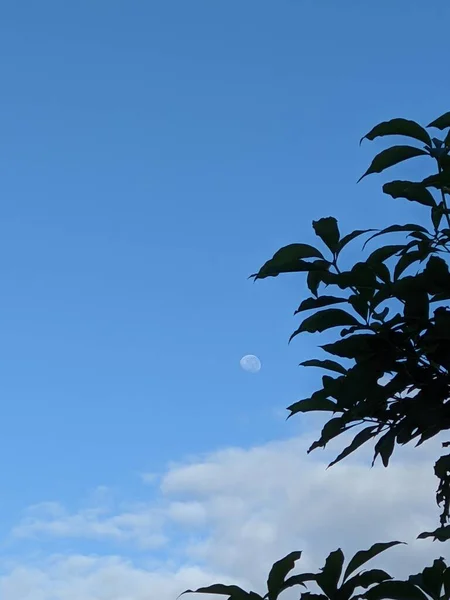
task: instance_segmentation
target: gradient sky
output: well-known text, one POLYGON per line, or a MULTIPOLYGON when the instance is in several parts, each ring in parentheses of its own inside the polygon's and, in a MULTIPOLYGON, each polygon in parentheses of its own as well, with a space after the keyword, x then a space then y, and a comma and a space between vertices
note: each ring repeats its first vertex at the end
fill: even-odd
POLYGON ((100 485, 121 490, 122 497, 139 500, 140 473, 161 473, 169 462, 235 445, 249 447, 292 435, 301 428, 300 422, 285 424, 279 411, 314 388, 317 375, 295 366, 315 351, 315 341, 305 336, 288 347, 287 340, 296 323, 291 315, 305 292, 301 277, 289 277, 252 284, 247 278, 280 246, 295 241, 312 241, 311 220, 330 215, 338 216, 343 231, 421 218, 421 211, 379 195, 380 177, 355 184, 379 145, 358 145, 359 138, 381 120, 402 116, 428 122, 448 109, 448 1, 380 0, 376 2, 284 0, 125 0, 5 2, 0 9, 0 176, 1 202, 0 231, 0 358, 2 401, 0 447, 0 532, 4 539, 28 506, 54 500, 73 508, 100 485), (241 371, 239 359, 246 353, 258 354, 263 365, 256 376, 241 371))

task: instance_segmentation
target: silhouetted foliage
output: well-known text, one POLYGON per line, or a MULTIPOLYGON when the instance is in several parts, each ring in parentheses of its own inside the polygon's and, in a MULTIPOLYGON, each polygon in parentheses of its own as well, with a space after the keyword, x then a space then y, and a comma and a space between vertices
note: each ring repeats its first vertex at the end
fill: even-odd
MULTIPOLYGON (((321 242, 320 249, 302 242, 283 247, 252 276, 256 280, 294 272, 305 273, 310 296, 301 300, 295 314, 309 312, 291 336, 337 329, 336 340, 320 347, 330 357, 303 361, 302 366, 320 368, 332 373, 322 376, 322 387, 307 398, 297 401, 288 408, 290 417, 299 413, 322 411, 330 413, 330 418, 308 452, 327 445, 329 441, 354 428, 357 432, 353 440, 330 464, 335 464, 371 440, 374 444, 373 462, 379 457, 386 468, 396 446, 416 442, 416 447, 450 428, 450 276, 449 265, 450 239, 450 211, 446 200, 450 190, 450 111, 424 127, 413 121, 399 118, 376 125, 361 141, 396 135, 409 137, 414 145, 395 145, 379 153, 360 179, 416 157, 427 157, 434 166, 432 173, 420 181, 392 181, 383 185, 383 192, 395 199, 399 198, 418 203, 428 212, 429 224, 395 224, 380 231, 365 229, 342 235, 335 217, 326 217, 312 223, 314 231, 321 242), (342 268, 341 254, 348 245, 364 236, 366 256, 349 269, 342 268), (397 234, 396 242, 368 250, 375 240, 383 240, 387 234, 397 234), (442 140, 431 136, 427 129, 444 131, 442 140)), ((316 584, 322 593, 301 592, 301 600, 347 600, 351 598, 407 600, 450 600, 450 571, 442 558, 406 581, 395 581, 382 570, 361 571, 349 577, 368 560, 399 542, 373 545, 370 550, 359 552, 351 559, 343 575, 344 555, 340 549, 331 553, 320 573, 288 576, 301 552, 294 552, 275 564, 269 576, 265 599, 276 600, 281 592, 295 585, 316 584), (367 589, 364 593, 354 594, 360 588, 367 589)), ((422 533, 417 537, 444 541, 450 538, 450 454, 442 454, 433 468, 439 481, 435 500, 441 509, 440 525, 435 531, 422 533)), ((262 596, 233 587, 214 585, 196 592, 223 594, 231 600, 256 600, 262 596)))

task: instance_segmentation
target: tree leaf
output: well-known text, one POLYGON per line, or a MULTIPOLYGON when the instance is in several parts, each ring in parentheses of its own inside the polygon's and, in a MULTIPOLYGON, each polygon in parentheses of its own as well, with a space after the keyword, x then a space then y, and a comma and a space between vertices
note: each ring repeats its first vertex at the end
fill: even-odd
POLYGON ((337 221, 334 217, 326 217, 313 222, 313 227, 316 234, 334 254, 337 250, 340 239, 340 234, 337 221))
POLYGON ((333 343, 321 346, 325 351, 333 355, 343 358, 355 359, 356 357, 365 355, 366 356, 371 354, 372 350, 368 343, 372 340, 373 336, 370 334, 356 334, 345 339, 339 340, 333 343))
POLYGON ((333 597, 337 589, 341 575, 344 561, 344 554, 340 548, 335 551, 330 553, 326 560, 325 564, 320 573, 316 577, 316 583, 328 597, 333 597))
POLYGON ((272 258, 263 265, 258 273, 251 275, 256 279, 262 279, 270 276, 275 277, 281 273, 309 271, 316 268, 313 263, 305 262, 305 258, 324 258, 319 250, 307 244, 290 244, 277 251, 272 258))
POLYGON ((293 404, 286 409, 292 412, 291 413, 288 418, 298 413, 302 413, 320 411, 334 412, 336 409, 336 404, 332 401, 327 398, 320 396, 315 393, 310 398, 298 401, 293 404))
MULTIPOLYGON (((391 580, 392 578, 389 574, 382 570, 378 569, 375 569, 360 573, 351 578, 342 585, 338 593, 339 595, 339 600, 349 600, 357 587, 361 587, 366 589, 374 584, 378 584, 384 581, 391 580)), ((358 597, 351 599, 356 600, 358 597)))
POLYGON ((333 327, 351 325, 358 325, 359 323, 355 317, 341 309, 328 309, 318 312, 305 319, 300 326, 291 336, 289 342, 298 334, 304 332, 314 333, 318 332, 322 332, 333 327))
POLYGON ((425 567, 421 573, 409 577, 408 580, 418 586, 434 600, 440 600, 441 596, 441 591, 444 584, 444 574, 447 569, 446 563, 443 558, 434 560, 432 567, 425 567))
POLYGON ((341 298, 332 296, 328 296, 324 295, 324 296, 309 298, 302 301, 300 305, 293 315, 295 315, 303 311, 319 308, 339 303, 343 303, 347 301, 345 298, 341 298))
POLYGON ((428 231, 422 226, 415 224, 407 224, 403 225, 396 225, 390 226, 378 232, 372 236, 365 242, 364 247, 373 239, 377 237, 388 233, 405 232, 413 232, 420 231, 418 232, 428 233, 428 231))
POLYGON ((408 295, 405 301, 404 312, 404 317, 407 322, 412 321, 417 322, 418 325, 422 326, 429 318, 429 300, 427 292, 419 290, 408 295))
POLYGON ((345 375, 348 370, 338 363, 334 361, 328 359, 324 360, 313 359, 302 362, 299 366, 313 367, 317 367, 333 371, 345 375))
POLYGON ((417 539, 424 539, 432 537, 436 540, 443 542, 450 539, 450 525, 438 528, 432 532, 424 532, 419 535, 417 539))
POLYGON ((413 138, 423 142, 428 145, 431 145, 431 139, 426 130, 414 121, 401 118, 396 118, 391 120, 383 122, 377 125, 367 134, 361 139, 360 143, 365 139, 372 141, 377 138, 392 135, 399 135, 413 138))
POLYGON ((187 590, 183 592, 180 596, 190 593, 224 595, 229 597, 229 600, 250 600, 263 599, 259 595, 253 592, 247 592, 235 585, 214 584, 209 586, 199 588, 195 590, 187 590))
POLYGON ((360 567, 376 556, 382 553, 388 549, 397 545, 404 544, 404 542, 396 541, 391 542, 383 543, 376 543, 367 550, 359 551, 353 556, 348 565, 344 574, 344 581, 346 581, 348 577, 360 567))
POLYGON ((423 252, 418 250, 414 250, 410 252, 401 256, 396 265, 394 269, 394 281, 398 280, 401 274, 410 266, 416 262, 420 261, 423 257, 423 252))
POLYGON ((425 594, 420 589, 410 582, 402 581, 385 581, 367 591, 364 596, 367 600, 383 600, 387 599, 394 600, 428 600, 425 594))
POLYGON ((337 417, 335 417, 329 420, 324 426, 321 432, 320 439, 314 442, 307 451, 308 454, 314 450, 320 447, 325 447, 328 442, 342 433, 346 430, 346 426, 345 415, 337 417))
POLYGON ((301 551, 295 551, 290 553, 280 560, 274 563, 270 571, 267 582, 267 587, 268 591, 267 596, 269 600, 276 600, 281 592, 283 591, 283 587, 287 574, 295 567, 295 563, 301 556, 301 551))
POLYGON ((389 168, 399 163, 418 156, 427 155, 426 151, 410 146, 394 146, 383 151, 376 156, 367 170, 361 177, 358 182, 368 175, 375 173, 380 173, 389 168))
POLYGON ((356 238, 364 234, 375 230, 373 229, 367 229, 363 230, 356 230, 346 235, 339 241, 337 249, 339 253, 345 246, 356 238))
POLYGON ((358 578, 357 587, 367 588, 374 584, 378 584, 384 581, 391 580, 392 578, 388 573, 383 570, 379 569, 373 569, 361 573, 356 576, 358 578))
POLYGON ((383 262, 396 254, 401 251, 404 247, 404 245, 388 245, 377 249, 370 254, 366 262, 370 265, 377 263, 383 262))
POLYGON ((375 446, 375 451, 373 460, 372 465, 373 466, 378 455, 380 455, 384 466, 387 467, 389 463, 389 460, 393 452, 395 443, 396 436, 396 432, 394 429, 390 429, 386 434, 382 436, 375 446))
POLYGON ((425 206, 433 207, 437 204, 431 192, 422 184, 405 181, 396 180, 391 182, 384 184, 382 188, 384 193, 388 194, 395 199, 400 198, 404 198, 410 201, 417 202, 425 206))
POLYGON ((445 129, 450 126, 450 111, 445 113, 430 123, 427 127, 433 127, 441 130, 445 129))
POLYGON ((377 434, 376 430, 378 426, 369 426, 361 431, 356 435, 351 443, 339 454, 337 458, 330 463, 327 468, 329 468, 339 462, 345 458, 370 439, 376 436, 377 434))
POLYGON ((301 600, 329 600, 328 597, 322 594, 316 594, 309 592, 305 592, 301 594, 301 600))
POLYGON ((300 585, 305 587, 305 582, 314 581, 316 580, 316 574, 310 573, 305 573, 303 574, 295 575, 288 578, 285 582, 283 586, 282 591, 295 586, 300 585))

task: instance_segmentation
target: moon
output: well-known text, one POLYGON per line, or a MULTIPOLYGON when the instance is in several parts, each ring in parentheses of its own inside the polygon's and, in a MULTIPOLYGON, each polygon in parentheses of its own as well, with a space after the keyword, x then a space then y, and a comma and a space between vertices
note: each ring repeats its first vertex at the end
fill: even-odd
POLYGON ((241 358, 240 363, 241 368, 245 371, 252 373, 256 373, 260 371, 261 367, 261 362, 257 356, 253 355, 246 355, 241 358))

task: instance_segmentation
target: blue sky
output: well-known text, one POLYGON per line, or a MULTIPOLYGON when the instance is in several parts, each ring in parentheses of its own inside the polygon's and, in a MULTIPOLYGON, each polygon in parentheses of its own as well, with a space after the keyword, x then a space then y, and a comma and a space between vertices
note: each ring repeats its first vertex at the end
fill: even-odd
POLYGON ((287 340, 296 323, 291 315, 306 289, 298 276, 252 284, 247 279, 279 246, 295 241, 312 241, 311 220, 328 215, 338 216, 343 231, 423 217, 412 207, 381 197, 377 178, 355 185, 378 146, 358 146, 359 138, 380 120, 402 116, 426 122, 448 110, 448 3, 398 0, 394 2, 228 0, 94 1, 46 1, 3 4, 0 11, 1 81, 0 179, 2 202, 0 225, 1 264, 0 357, 3 404, 0 441, 0 529, 10 551, 20 553, 20 543, 9 540, 10 532, 28 506, 52 500, 76 511, 100 485, 113 489, 129 502, 147 500, 153 491, 142 488, 140 473, 163 473, 169 463, 234 446, 249 448, 297 434, 301 423, 285 424, 278 411, 313 389, 317 375, 295 367, 315 350, 315 341, 305 336, 288 347, 287 340), (258 354, 264 366, 257 376, 239 369, 239 359, 246 353, 258 354))

